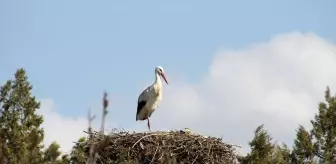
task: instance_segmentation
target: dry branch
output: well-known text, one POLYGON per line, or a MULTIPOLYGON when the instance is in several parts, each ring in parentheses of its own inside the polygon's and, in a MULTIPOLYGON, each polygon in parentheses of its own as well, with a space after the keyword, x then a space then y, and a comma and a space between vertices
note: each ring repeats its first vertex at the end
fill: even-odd
POLYGON ((107 109, 108 105, 107 93, 105 92, 104 91, 103 104, 103 113, 102 118, 101 129, 101 133, 105 134, 104 133, 105 125, 105 120, 108 113, 107 109))
MULTIPOLYGON (((107 109, 108 105, 107 93, 105 92, 104 91, 103 102, 103 111, 102 118, 101 129, 100 133, 103 135, 104 135, 105 123, 106 116, 108 113, 107 109)), ((89 164, 96 164, 98 155, 94 144, 89 147, 89 158, 88 158, 86 163, 89 164)), ((95 136, 92 136, 91 127, 91 121, 93 120, 95 116, 93 117, 90 116, 90 112, 88 117, 89 123, 89 140, 95 140, 95 136)))
MULTIPOLYGON (((95 119, 95 115, 93 116, 91 116, 91 109, 89 109, 88 114, 88 131, 89 137, 87 137, 91 139, 93 138, 92 133, 92 129, 91 124, 94 119, 95 119)), ((89 164, 95 164, 94 157, 95 153, 92 151, 94 150, 93 147, 90 148, 89 157, 86 163, 89 164)))

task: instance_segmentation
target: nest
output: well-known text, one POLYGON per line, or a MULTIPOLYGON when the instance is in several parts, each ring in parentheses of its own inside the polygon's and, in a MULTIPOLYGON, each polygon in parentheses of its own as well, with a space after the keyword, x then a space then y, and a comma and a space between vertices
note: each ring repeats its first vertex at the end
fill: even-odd
POLYGON ((236 164, 236 154, 234 145, 226 144, 219 138, 203 136, 198 134, 195 134, 189 131, 169 131, 167 132, 134 133, 122 132, 114 132, 109 135, 101 135, 97 133, 93 135, 91 139, 88 140, 88 146, 86 150, 87 155, 89 152, 89 147, 93 146, 95 152, 97 152, 97 163, 102 163, 106 164, 113 163, 117 163, 119 164, 126 163, 155 164, 190 164, 236 164))

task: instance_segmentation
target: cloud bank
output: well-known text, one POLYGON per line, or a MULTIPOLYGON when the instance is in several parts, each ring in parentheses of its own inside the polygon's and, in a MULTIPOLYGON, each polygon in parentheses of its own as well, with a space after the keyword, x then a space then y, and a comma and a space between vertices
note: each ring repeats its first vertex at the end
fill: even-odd
MULTIPOLYGON (((60 144, 60 148, 62 153, 70 153, 73 146, 74 146, 74 142, 78 141, 79 137, 87 137, 87 134, 82 131, 88 129, 88 123, 87 116, 83 116, 71 117, 65 116, 58 113, 56 103, 51 99, 43 99, 39 102, 41 102, 41 107, 38 111, 39 114, 43 115, 44 121, 41 127, 44 128, 45 135, 44 140, 45 147, 47 147, 54 141, 60 144)), ((93 108, 92 111, 92 115, 97 115, 91 125, 94 131, 100 128, 101 119, 97 116, 101 116, 101 113, 97 113, 93 108)), ((116 125, 112 122, 106 119, 106 124, 105 129, 111 129, 116 127, 110 125, 116 125)))
POLYGON ((263 123, 275 139, 291 145, 295 136, 295 129, 301 124, 309 128, 310 122, 317 110, 318 102, 322 100, 326 86, 330 85, 331 89, 336 89, 336 46, 312 33, 288 33, 273 37, 266 43, 257 43, 238 50, 220 50, 215 56, 206 76, 199 84, 190 84, 186 82, 177 84, 172 81, 169 86, 165 87, 164 99, 161 108, 157 110, 151 122, 158 128, 181 128, 188 127, 196 131, 211 135, 222 137, 224 141, 243 145, 246 151, 248 141, 252 139, 254 128, 263 123))
MULTIPOLYGON (((295 136, 295 130, 299 124, 310 127, 309 121, 317 111, 317 103, 322 100, 326 85, 330 86, 332 90, 336 88, 336 46, 313 33, 288 33, 275 36, 265 43, 256 43, 244 48, 236 50, 220 50, 214 57, 207 74, 199 83, 189 83, 185 81, 170 79, 170 85, 165 87, 162 105, 152 116, 151 123, 154 130, 178 129, 188 127, 195 131, 208 135, 223 137, 223 140, 232 143, 243 145, 243 152, 247 150, 247 143, 253 136, 254 129, 261 124, 265 125, 274 138, 291 145, 295 136)), ((86 128, 87 122, 85 118, 72 119, 58 115, 56 111, 52 110, 53 105, 51 101, 46 101, 42 107, 42 113, 45 117, 44 125, 46 132, 45 138, 47 143, 55 140, 59 142, 64 150, 71 148, 72 142, 82 136, 81 130, 86 128), (63 129, 57 127, 65 127, 63 129)), ((139 127, 139 123, 135 121, 135 127, 139 127)), ((147 126, 143 122, 144 130, 147 126)), ((168 73, 170 68, 166 68, 168 73)))
POLYGON ((41 107, 38 114, 42 114, 44 118, 44 121, 41 127, 43 127, 45 132, 44 143, 46 147, 50 145, 53 141, 57 141, 57 142, 61 147, 61 151, 64 153, 70 153, 72 147, 77 140, 82 137, 87 135, 82 131, 87 129, 88 123, 86 117, 80 117, 74 118, 60 115, 56 110, 55 105, 52 99, 42 99, 41 102, 41 107))

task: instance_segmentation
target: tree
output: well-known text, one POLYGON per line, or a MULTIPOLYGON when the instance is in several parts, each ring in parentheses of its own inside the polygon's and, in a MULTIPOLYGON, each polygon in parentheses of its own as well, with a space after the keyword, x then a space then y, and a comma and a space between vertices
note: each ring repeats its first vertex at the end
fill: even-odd
POLYGON ((247 157, 243 157, 239 158, 239 161, 243 164, 257 164, 261 163, 266 164, 271 164, 272 160, 272 155, 274 148, 274 147, 271 141, 272 141, 272 138, 264 128, 264 125, 259 125, 261 126, 257 127, 254 133, 254 137, 252 141, 250 142, 249 143, 251 150, 252 151, 245 156, 247 157))
POLYGON ((4 154, 3 150, 3 146, 4 142, 0 137, 0 163, 5 163, 5 161, 6 163, 4 154))
POLYGON ((67 154, 63 154, 59 163, 60 164, 70 164, 70 156, 67 154))
POLYGON ((83 137, 79 139, 78 142, 74 145, 70 156, 71 156, 70 159, 71 163, 80 164, 85 164, 87 159, 87 155, 85 153, 85 149, 86 139, 87 138, 83 137))
POLYGON ((249 142, 250 147, 252 152, 248 153, 245 157, 238 157, 238 161, 242 164, 290 164, 291 162, 291 153, 286 144, 279 145, 277 144, 272 142, 272 138, 264 128, 264 125, 259 125, 261 126, 257 127, 254 133, 254 137, 251 142, 249 142))
POLYGON ((315 157, 314 152, 314 148, 311 134, 307 131, 305 129, 302 125, 300 125, 297 131, 296 138, 294 141, 294 144, 292 152, 293 156, 292 162, 295 163, 306 164, 310 164, 315 163, 314 158, 315 157))
POLYGON ((275 144, 274 143, 274 147, 271 160, 273 162, 271 163, 278 164, 290 164, 292 160, 291 152, 287 146, 286 144, 279 145, 275 144))
POLYGON ((36 101, 35 97, 31 95, 32 86, 28 81, 25 70, 21 68, 16 71, 14 80, 8 80, 0 89, 0 108, 1 112, 0 119, 0 137, 4 143, 1 146, 2 152, 6 163, 15 163, 19 164, 24 163, 42 163, 42 143, 44 136, 44 132, 40 125, 42 124, 43 120, 42 116, 35 113, 40 108, 40 103, 36 101))
POLYGON ((45 163, 47 163, 54 164, 58 162, 59 163, 61 162, 57 160, 61 154, 60 149, 59 151, 60 147, 59 144, 55 142, 52 142, 49 147, 45 150, 44 155, 44 159, 45 163))
POLYGON ((319 157, 321 162, 327 164, 332 163, 336 163, 336 120, 336 98, 335 96, 331 96, 329 87, 328 86, 325 92, 325 102, 320 102, 319 105, 319 110, 317 114, 315 116, 314 120, 310 120, 313 126, 313 128, 311 132, 313 136, 315 141, 314 144, 315 150, 315 154, 319 157))

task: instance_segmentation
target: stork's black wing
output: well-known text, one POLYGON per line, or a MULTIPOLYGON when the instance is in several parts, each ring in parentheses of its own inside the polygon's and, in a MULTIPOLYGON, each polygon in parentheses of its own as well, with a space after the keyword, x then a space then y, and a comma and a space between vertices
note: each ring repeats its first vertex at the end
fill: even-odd
POLYGON ((148 100, 150 95, 149 95, 152 88, 151 86, 150 86, 146 88, 140 95, 138 99, 137 112, 136 116, 137 115, 140 113, 140 112, 145 106, 148 100))
MULTIPOLYGON (((146 105, 146 101, 141 101, 139 102, 138 103, 137 107, 137 111, 136 115, 138 115, 142 108, 146 105)), ((137 118, 136 119, 137 121, 137 118)))

